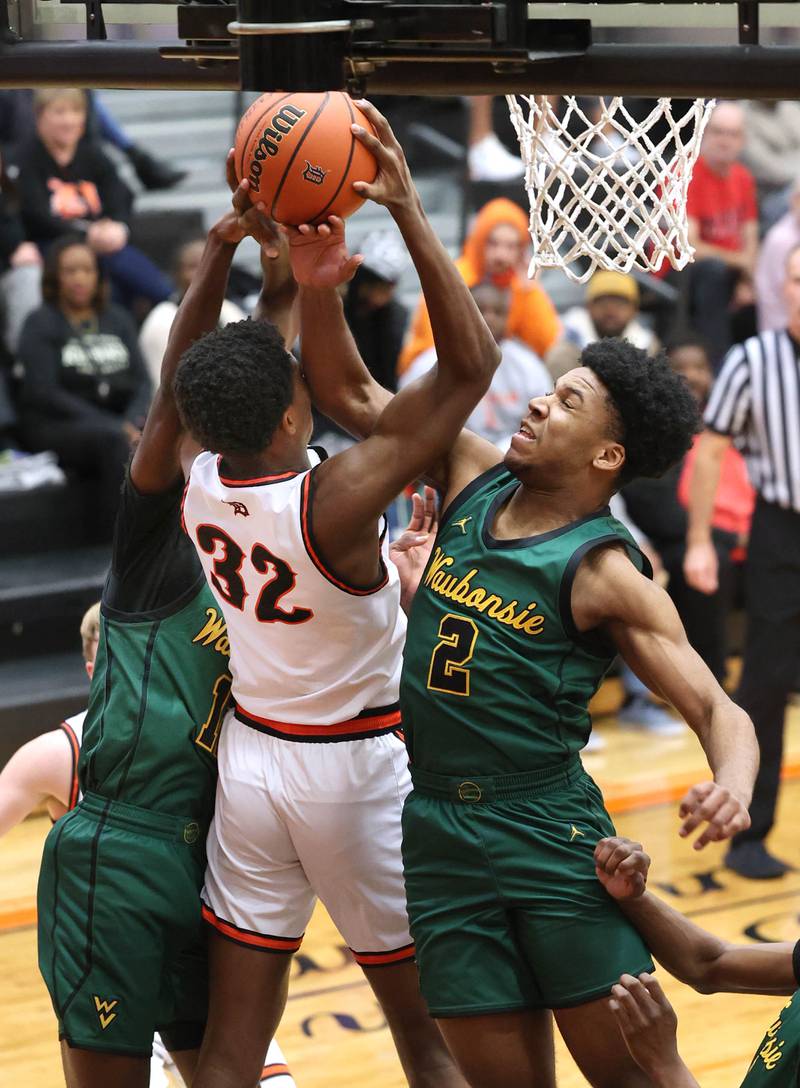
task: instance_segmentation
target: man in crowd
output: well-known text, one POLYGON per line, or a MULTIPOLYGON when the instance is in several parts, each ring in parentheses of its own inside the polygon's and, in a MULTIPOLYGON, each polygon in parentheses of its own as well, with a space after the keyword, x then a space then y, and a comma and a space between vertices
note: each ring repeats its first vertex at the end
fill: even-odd
POLYGON ((695 165, 687 196, 688 237, 695 250, 695 262, 689 271, 690 309, 693 324, 709 343, 715 370, 734 339, 732 319, 734 313, 752 305, 752 282, 758 247, 758 218, 755 184, 750 173, 740 160, 745 138, 745 122, 741 107, 733 102, 722 102, 714 110, 705 129, 700 156, 695 165))
POLYGON ((756 267, 755 288, 759 332, 785 328, 787 324, 787 312, 783 289, 785 274, 786 260, 791 250, 800 245, 800 174, 791 189, 788 209, 768 231, 762 242, 756 267))
POLYGON ((654 333, 638 319, 640 296, 638 284, 632 276, 611 270, 600 270, 593 275, 586 289, 586 301, 584 306, 575 306, 562 315, 563 334, 546 356, 545 363, 554 380, 577 366, 581 351, 591 342, 606 337, 620 337, 651 354, 656 354, 659 345, 654 333))
POLYGON ((742 156, 743 163, 751 171, 757 186, 762 231, 772 226, 787 210, 794 185, 800 174, 800 103, 793 101, 763 100, 745 101, 741 103, 745 122, 746 136, 742 156))
POLYGON ((724 458, 733 442, 744 446, 751 481, 757 493, 746 567, 747 631, 742 673, 736 698, 754 722, 762 756, 750 811, 752 825, 735 838, 725 863, 741 875, 754 879, 779 878, 790 866, 770 854, 764 843, 773 825, 780 779, 786 706, 800 670, 800 386, 798 378, 798 344, 800 340, 800 248, 793 249, 786 260, 784 280, 787 326, 781 330, 764 332, 731 349, 714 386, 704 416, 707 429, 698 450, 690 492, 688 535, 684 571, 688 585, 704 593, 715 593, 719 585, 717 552, 712 539, 713 511, 724 458))

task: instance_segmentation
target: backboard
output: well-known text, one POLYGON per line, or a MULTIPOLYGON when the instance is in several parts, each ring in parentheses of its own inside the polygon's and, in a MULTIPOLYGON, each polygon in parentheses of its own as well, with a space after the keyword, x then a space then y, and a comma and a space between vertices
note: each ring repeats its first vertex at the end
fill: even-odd
POLYGON ((546 93, 795 98, 800 68, 800 4, 791 2, 609 3, 558 3, 517 0, 488 3, 396 2, 392 0, 240 0, 236 3, 137 3, 95 0, 78 3, 55 0, 0 0, 0 87, 64 84, 92 87, 188 87, 250 90, 344 88, 360 94, 417 94, 546 93))

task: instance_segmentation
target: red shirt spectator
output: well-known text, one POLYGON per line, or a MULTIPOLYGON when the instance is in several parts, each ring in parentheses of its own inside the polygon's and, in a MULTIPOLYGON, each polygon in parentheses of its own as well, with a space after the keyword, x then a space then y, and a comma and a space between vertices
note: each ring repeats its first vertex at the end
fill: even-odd
POLYGON ((734 162, 724 175, 713 170, 702 154, 696 162, 687 196, 687 217, 698 222, 700 240, 733 252, 742 252, 746 244, 744 225, 749 222, 756 222, 758 217, 755 182, 749 170, 740 163, 734 162))

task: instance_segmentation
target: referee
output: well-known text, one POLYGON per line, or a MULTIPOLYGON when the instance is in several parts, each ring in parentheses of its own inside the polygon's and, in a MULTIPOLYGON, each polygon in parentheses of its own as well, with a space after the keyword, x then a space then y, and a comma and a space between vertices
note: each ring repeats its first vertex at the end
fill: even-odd
POLYGON ((748 626, 741 679, 736 700, 752 718, 760 747, 761 761, 750 810, 751 828, 735 837, 724 861, 729 868, 750 879, 769 879, 781 876, 791 867, 768 852, 764 842, 773 825, 780 777, 786 704, 800 673, 800 245, 790 251, 785 266, 784 295, 787 307, 787 329, 764 332, 731 349, 716 380, 704 417, 708 429, 700 444, 690 494, 688 539, 684 568, 687 583, 706 594, 717 589, 717 556, 711 538, 711 517, 723 454, 733 439, 744 448, 751 480, 758 494, 749 543, 746 573, 748 626))

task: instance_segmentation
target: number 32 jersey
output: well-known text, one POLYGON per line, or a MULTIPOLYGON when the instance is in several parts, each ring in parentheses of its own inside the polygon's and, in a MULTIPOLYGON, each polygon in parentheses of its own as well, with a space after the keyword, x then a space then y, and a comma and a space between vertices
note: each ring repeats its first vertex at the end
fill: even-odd
POLYGON ((388 560, 386 540, 382 539, 382 575, 376 586, 352 587, 325 564, 313 535, 313 499, 317 453, 309 451, 312 469, 245 480, 227 478, 220 470, 221 459, 208 452, 199 455, 193 464, 184 499, 184 526, 198 553, 212 591, 224 612, 231 646, 231 668, 237 717, 263 731, 297 738, 323 740, 385 731, 399 724, 398 689, 406 621, 399 604, 400 590, 397 569, 388 560))

